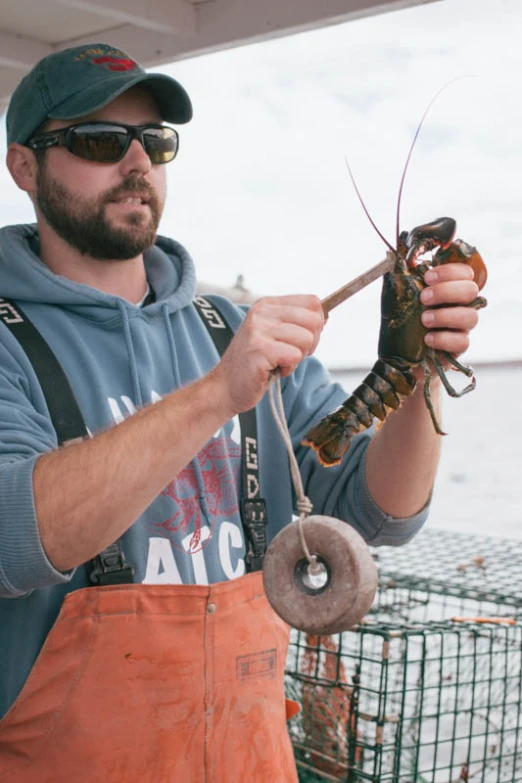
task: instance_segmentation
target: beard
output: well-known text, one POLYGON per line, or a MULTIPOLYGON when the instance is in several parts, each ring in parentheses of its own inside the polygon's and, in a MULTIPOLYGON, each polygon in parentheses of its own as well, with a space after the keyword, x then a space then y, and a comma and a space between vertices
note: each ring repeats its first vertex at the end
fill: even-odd
POLYGON ((36 205, 49 224, 60 237, 82 254, 98 260, 127 260, 137 257, 153 245, 162 213, 162 205, 158 196, 149 183, 139 176, 131 175, 119 186, 96 198, 88 198, 70 190, 54 179, 48 170, 45 160, 38 166, 36 205), (117 199, 119 195, 129 193, 147 198, 150 216, 144 215, 142 211, 129 212, 125 217, 125 225, 116 227, 111 224, 106 217, 106 206, 117 199))

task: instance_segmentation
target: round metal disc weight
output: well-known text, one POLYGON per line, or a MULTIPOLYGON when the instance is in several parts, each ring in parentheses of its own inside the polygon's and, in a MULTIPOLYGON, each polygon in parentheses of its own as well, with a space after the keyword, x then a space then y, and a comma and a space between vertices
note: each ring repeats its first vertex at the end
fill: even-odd
POLYGON ((264 559, 263 572, 264 587, 267 597, 275 612, 291 626, 304 632, 324 635, 342 632, 351 628, 361 621, 370 608, 377 588, 377 569, 364 539, 347 523, 331 517, 312 515, 302 521, 304 537, 311 555, 316 555, 320 568, 320 573, 311 572, 298 535, 298 524, 294 522, 285 527, 273 540, 268 548, 264 559))

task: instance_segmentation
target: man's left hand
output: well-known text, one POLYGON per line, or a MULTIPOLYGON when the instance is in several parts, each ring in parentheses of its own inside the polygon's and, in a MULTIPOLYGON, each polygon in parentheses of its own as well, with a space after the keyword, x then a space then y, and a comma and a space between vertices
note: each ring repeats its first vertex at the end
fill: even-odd
POLYGON ((478 324, 478 313, 472 304, 479 294, 479 289, 473 278, 473 271, 470 266, 462 263, 448 263, 434 268, 425 274, 424 281, 428 286, 421 293, 421 302, 426 308, 421 317, 423 325, 429 330, 425 337, 425 341, 428 346, 435 349, 445 351, 457 356, 469 348, 469 332, 478 324))

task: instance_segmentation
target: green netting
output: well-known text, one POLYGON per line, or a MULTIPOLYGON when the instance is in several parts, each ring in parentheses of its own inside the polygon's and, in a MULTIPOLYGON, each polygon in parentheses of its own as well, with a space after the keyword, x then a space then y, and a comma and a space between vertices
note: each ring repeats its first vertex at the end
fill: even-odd
POLYGON ((289 723, 301 783, 371 781, 402 783, 453 783, 469 781, 480 783, 514 783, 522 781, 522 617, 521 564, 514 555, 514 541, 495 550, 488 539, 475 540, 469 552, 454 534, 431 531, 414 545, 380 555, 380 587, 372 610, 362 625, 342 635, 321 638, 293 632, 287 668, 287 694, 301 703, 301 713, 289 723), (501 570, 494 554, 505 561, 501 570), (417 558, 415 547, 426 552, 417 558))

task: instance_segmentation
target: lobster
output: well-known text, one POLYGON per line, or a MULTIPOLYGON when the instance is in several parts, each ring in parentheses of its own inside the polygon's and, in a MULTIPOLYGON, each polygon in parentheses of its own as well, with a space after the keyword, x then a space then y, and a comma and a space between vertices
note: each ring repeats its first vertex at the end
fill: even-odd
MULTIPOLYGON (((442 264, 456 262, 466 263, 473 269, 475 281, 480 291, 487 281, 487 271, 484 261, 476 248, 459 239, 454 239, 457 224, 452 218, 443 217, 417 227, 408 233, 399 231, 400 204, 406 172, 419 131, 435 97, 428 106, 417 128, 405 164, 399 190, 397 209, 396 248, 392 246, 379 231, 368 211, 359 191, 349 165, 348 170, 358 197, 369 221, 389 249, 395 261, 393 269, 384 275, 381 302, 381 324, 378 346, 378 359, 369 373, 351 395, 335 410, 323 418, 303 437, 302 444, 315 450, 321 464, 326 467, 338 464, 346 453, 354 435, 373 424, 376 418, 382 423, 391 411, 397 410, 405 397, 411 395, 416 385, 414 369, 420 367, 424 372, 424 398, 436 432, 443 435, 431 398, 430 387, 433 368, 439 376, 446 391, 453 397, 460 397, 475 388, 475 380, 472 367, 462 364, 450 353, 429 348, 423 339, 428 330, 421 323, 422 304, 419 297, 425 285, 423 278, 427 270, 442 264), (470 382, 462 391, 457 391, 450 383, 445 373, 446 364, 465 375, 470 382), (432 253, 431 260, 421 260, 426 253, 432 253)), ((477 309, 487 306, 484 297, 479 296, 468 305, 477 309)))

